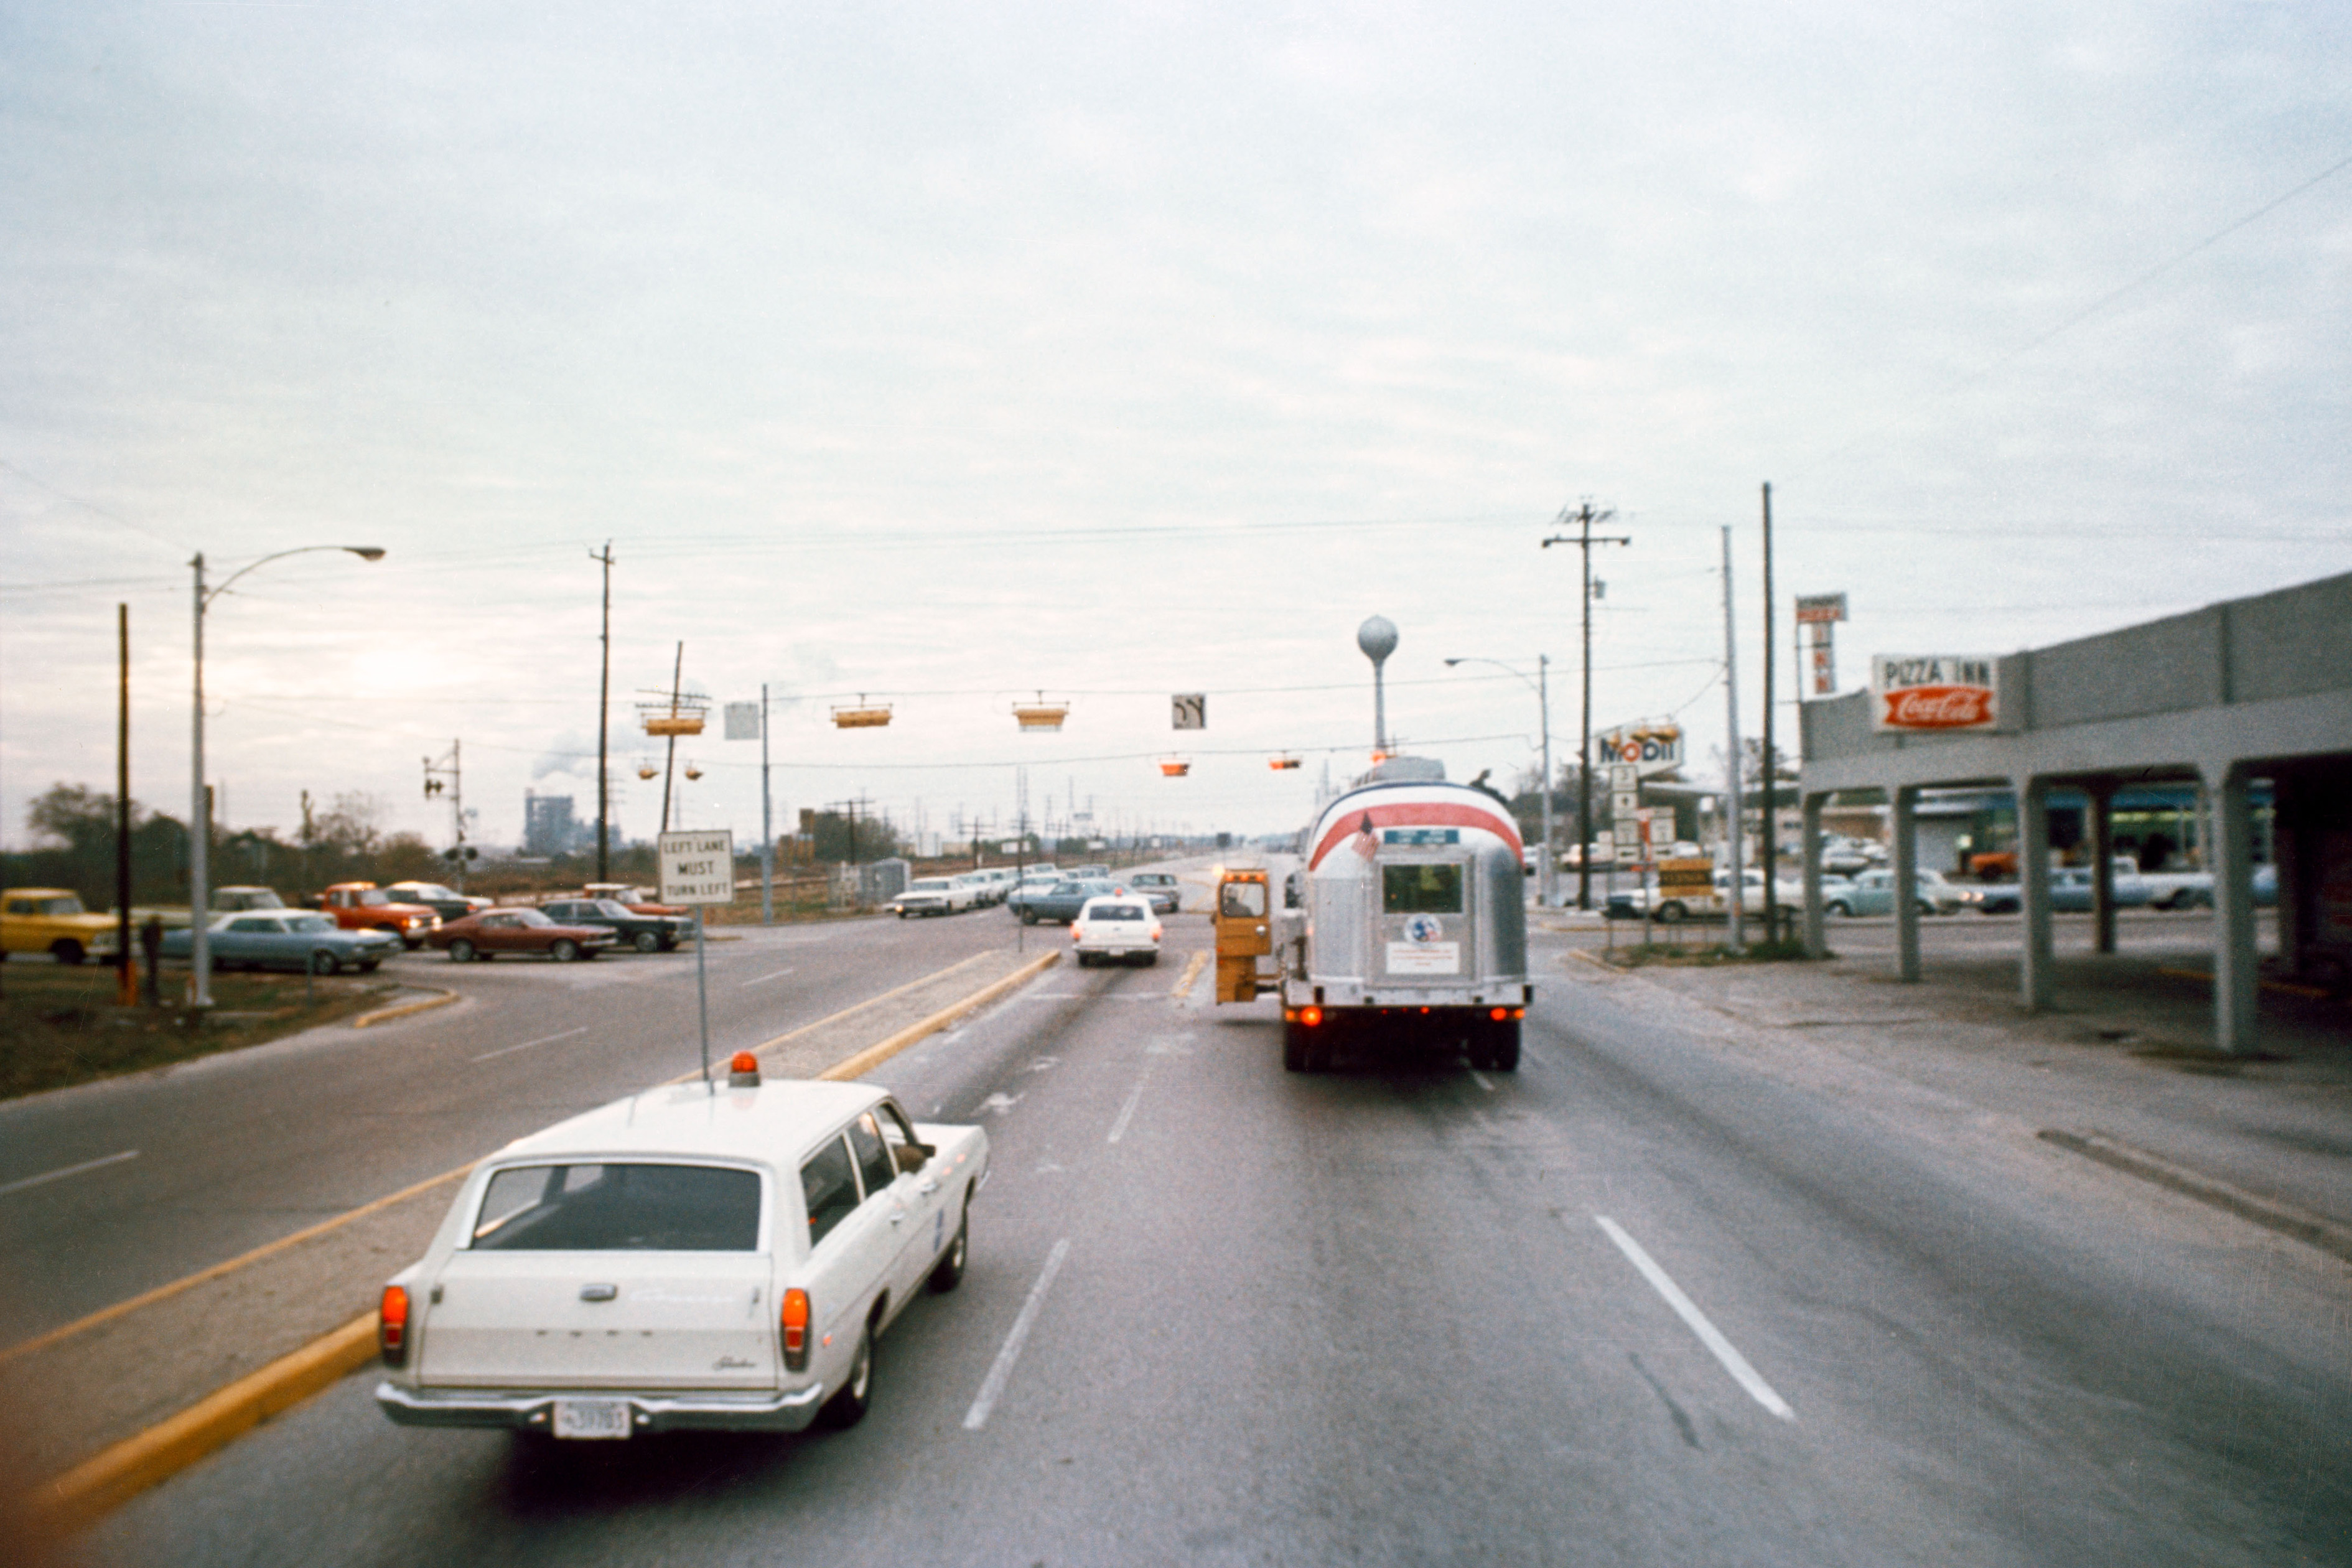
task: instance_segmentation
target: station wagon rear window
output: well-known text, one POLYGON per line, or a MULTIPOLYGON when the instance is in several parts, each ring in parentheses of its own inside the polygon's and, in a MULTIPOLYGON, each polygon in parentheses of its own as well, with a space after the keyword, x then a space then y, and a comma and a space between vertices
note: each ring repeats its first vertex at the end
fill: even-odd
POLYGON ((473 1248, 526 1251, 758 1251, 761 1193, 760 1177, 752 1171, 707 1166, 636 1163, 525 1165, 500 1171, 490 1180, 470 1239, 473 1248))
POLYGON ((1141 921, 1144 918, 1144 909, 1135 905, 1114 904, 1095 906, 1087 910, 1086 917, 1088 921, 1141 921))
POLYGON ((1390 865, 1382 867, 1383 910, 1388 913, 1459 913, 1463 911, 1462 868, 1456 864, 1390 865))

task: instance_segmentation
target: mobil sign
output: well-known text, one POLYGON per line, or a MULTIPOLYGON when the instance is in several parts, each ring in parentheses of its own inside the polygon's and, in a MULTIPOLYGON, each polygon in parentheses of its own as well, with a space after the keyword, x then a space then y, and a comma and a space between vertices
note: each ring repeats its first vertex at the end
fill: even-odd
POLYGON ((1684 759, 1683 735, 1677 725, 1648 723, 1622 727, 1594 737, 1594 764, 1600 770, 1614 765, 1629 765, 1635 768, 1640 778, 1677 768, 1684 759))
POLYGON ((1994 728, 1999 719, 1997 665, 1991 656, 1877 656, 1873 657, 1870 698, 1874 729, 1881 731, 1910 732, 1984 730, 1994 728))

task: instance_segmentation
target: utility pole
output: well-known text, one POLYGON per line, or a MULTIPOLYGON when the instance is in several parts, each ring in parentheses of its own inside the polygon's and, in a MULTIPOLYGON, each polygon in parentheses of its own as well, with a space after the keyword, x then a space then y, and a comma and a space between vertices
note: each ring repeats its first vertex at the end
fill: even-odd
POLYGON ((1728 762, 1726 801, 1728 917, 1730 945, 1735 952, 1744 948, 1744 905, 1742 823, 1744 808, 1740 774, 1741 763, 1739 732, 1730 526, 1721 528, 1728 762))
MULTIPOLYGON (((677 735, 673 732, 667 737, 663 802, 660 831, 666 833, 670 830, 670 814, 677 735)), ((681 639, 677 646, 669 713, 674 717, 677 711, 681 689, 683 644, 681 639)))
POLYGON ((768 724, 770 701, 768 683, 762 682, 761 710, 761 774, 762 795, 761 875, 762 879, 761 916, 762 925, 773 925, 772 887, 774 835, 772 831, 768 724))
POLYGON ((1775 749, 1771 483, 1768 481, 1761 486, 1763 595, 1762 623, 1762 790, 1760 868, 1762 874, 1767 943, 1779 941, 1776 872, 1777 845, 1776 803, 1777 788, 1775 749))
POLYGON ((597 847, 596 878, 599 882, 609 881, 609 850, 608 727, 609 718, 611 573, 614 561, 610 540, 600 553, 593 552, 590 559, 599 561, 603 568, 603 594, 597 788, 597 847))
POLYGON ((1630 547, 1629 536, 1594 536, 1592 526, 1613 519, 1613 510, 1595 510, 1588 498, 1572 513, 1564 509, 1555 524, 1579 523, 1580 531, 1575 535, 1559 534, 1547 537, 1542 542, 1544 549, 1558 543, 1577 545, 1581 552, 1581 624, 1582 706, 1579 770, 1579 909, 1589 910, 1592 832, 1591 810, 1591 630, 1592 577, 1591 550, 1596 545, 1614 544, 1630 547))
POLYGON ((118 1004, 127 1007, 135 1004, 137 996, 131 921, 132 810, 130 788, 130 638, 127 604, 118 604, 119 677, 118 739, 116 811, 116 925, 117 931, 118 1004))
POLYGON ((429 756, 424 759, 425 784, 424 794, 428 800, 446 790, 451 798, 454 829, 453 846, 447 856, 454 865, 457 892, 463 893, 467 853, 465 839, 465 817, 462 797, 461 742, 454 738, 452 750, 445 763, 437 763, 429 756))

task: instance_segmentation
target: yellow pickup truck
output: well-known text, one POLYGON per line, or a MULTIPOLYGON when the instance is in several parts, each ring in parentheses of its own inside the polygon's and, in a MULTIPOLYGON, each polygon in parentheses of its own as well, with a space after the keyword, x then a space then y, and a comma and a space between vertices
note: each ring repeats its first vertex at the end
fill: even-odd
POLYGON ((86 912, 79 896, 68 889, 23 888, 0 890, 0 954, 47 952, 64 964, 79 964, 86 956, 113 956, 116 945, 116 927, 112 916, 86 912))

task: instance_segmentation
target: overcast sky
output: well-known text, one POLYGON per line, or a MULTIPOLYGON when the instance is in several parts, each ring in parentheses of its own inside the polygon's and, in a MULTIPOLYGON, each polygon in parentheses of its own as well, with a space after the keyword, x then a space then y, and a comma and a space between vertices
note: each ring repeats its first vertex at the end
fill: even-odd
MULTIPOLYGON (((1444 658, 1552 658, 1554 728, 1576 729, 1577 553, 1538 547, 1561 509, 1590 496, 1635 542, 1598 553, 1595 719, 1681 716, 1698 773, 1722 738, 1720 527, 1733 526, 1746 729, 1759 715, 1759 482, 1774 481, 1786 685, 1790 595, 1847 591, 1839 672, 1852 688, 1872 652, 2005 652, 2352 568, 2352 9, 2333 5, 857 5, 8 4, 0 23, 0 830, 20 844, 27 801, 60 779, 111 787, 115 604, 132 612, 135 795, 187 811, 190 555, 225 571, 302 544, 381 544, 384 562, 320 553, 263 566, 208 616, 209 759, 232 826, 299 824, 299 794, 374 793, 394 825, 447 841, 447 812, 422 798, 420 759, 462 740, 477 839, 512 843, 528 786, 594 803, 599 546, 613 541, 614 731, 623 831, 649 836, 659 806, 628 699, 667 682, 681 638, 687 682, 723 702, 772 689, 779 813, 863 794, 902 820, 1012 810, 1015 763, 1029 763, 1032 809, 1090 797, 1104 826, 1290 829, 1319 775, 1360 770, 1372 725, 1360 620, 1392 619, 1391 728, 1461 776, 1533 763, 1538 704, 1512 676, 1444 658), (1061 735, 1017 734, 1010 704, 1037 689, 1072 703, 1061 735), (887 731, 835 731, 827 712, 862 691, 896 705, 887 731), (1209 729, 1171 735, 1167 694, 1207 691, 1209 729)), ((758 748, 713 731, 682 820, 758 833, 758 748)))

